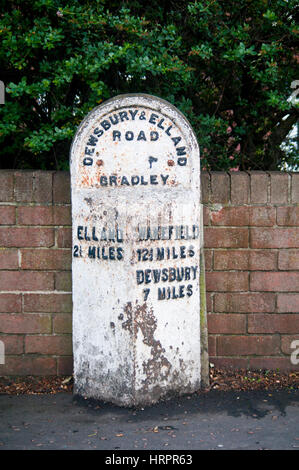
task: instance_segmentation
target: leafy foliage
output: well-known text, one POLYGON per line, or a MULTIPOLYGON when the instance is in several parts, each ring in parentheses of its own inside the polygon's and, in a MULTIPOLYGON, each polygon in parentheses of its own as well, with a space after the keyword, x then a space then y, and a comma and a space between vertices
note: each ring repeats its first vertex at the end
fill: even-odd
POLYGON ((253 169, 270 170, 299 166, 296 144, 281 146, 298 117, 298 104, 287 98, 292 94, 291 84, 298 76, 298 56, 295 48, 296 30, 296 0, 229 0, 225 1, 209 0, 191 2, 183 0, 162 1, 70 0, 0 0, 1 9, 0 22, 0 78, 6 84, 6 104, 0 106, 0 151, 2 168, 18 168, 67 169, 70 143, 79 123, 92 108, 109 98, 122 93, 144 92, 164 98, 176 106, 187 116, 197 135, 201 149, 202 167, 215 170, 253 169))

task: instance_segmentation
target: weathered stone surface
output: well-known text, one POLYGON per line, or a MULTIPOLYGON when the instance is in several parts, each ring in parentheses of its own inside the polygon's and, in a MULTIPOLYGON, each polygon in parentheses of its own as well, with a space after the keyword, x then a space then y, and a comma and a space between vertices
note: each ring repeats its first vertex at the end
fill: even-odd
POLYGON ((115 98, 94 109, 81 124, 73 141, 71 152, 72 217, 73 231, 72 235, 73 329, 75 393, 128 406, 149 404, 168 394, 191 392, 199 388, 201 377, 200 308, 200 254, 202 243, 202 225, 200 205, 200 170, 198 145, 192 129, 184 116, 169 103, 149 95, 123 95, 115 98))

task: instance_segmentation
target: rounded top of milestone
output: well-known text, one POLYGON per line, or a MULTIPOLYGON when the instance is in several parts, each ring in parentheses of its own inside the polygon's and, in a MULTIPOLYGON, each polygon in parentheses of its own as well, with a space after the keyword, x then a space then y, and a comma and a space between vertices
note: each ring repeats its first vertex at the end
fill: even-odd
POLYGON ((155 190, 179 188, 188 189, 197 185, 199 178, 199 150, 195 134, 185 116, 171 104, 164 100, 150 95, 142 94, 118 95, 93 109, 85 118, 80 125, 73 140, 70 157, 72 185, 79 189, 85 189, 97 188, 104 190, 155 190))

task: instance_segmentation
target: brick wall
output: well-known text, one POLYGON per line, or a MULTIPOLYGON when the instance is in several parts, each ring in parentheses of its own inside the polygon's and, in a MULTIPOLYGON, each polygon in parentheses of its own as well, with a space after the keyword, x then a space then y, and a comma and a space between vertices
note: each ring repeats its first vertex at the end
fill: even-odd
MULTIPOLYGON (((202 190, 204 207, 206 274, 210 362, 220 367, 263 369, 299 369, 290 363, 291 342, 299 338, 299 174, 265 173, 220 173, 202 173, 202 190)), ((63 375, 72 373, 71 304, 71 219, 69 175, 63 172, 25 171, 1 170, 0 175, 0 340, 5 344, 5 364, 0 366, 0 375, 63 375)))
POLYGON ((69 174, 61 172, 0 171, 0 337, 5 345, 5 365, 0 365, 0 375, 64 375, 72 372, 71 314, 72 310, 71 287, 71 226, 70 185, 69 174))
POLYGON ((235 368, 295 370, 299 368, 290 363, 291 342, 299 338, 299 174, 288 174, 276 172, 268 173, 258 172, 225 174, 227 173, 202 174, 206 255, 206 280, 208 312, 209 349, 210 361, 219 367, 231 366, 235 368))

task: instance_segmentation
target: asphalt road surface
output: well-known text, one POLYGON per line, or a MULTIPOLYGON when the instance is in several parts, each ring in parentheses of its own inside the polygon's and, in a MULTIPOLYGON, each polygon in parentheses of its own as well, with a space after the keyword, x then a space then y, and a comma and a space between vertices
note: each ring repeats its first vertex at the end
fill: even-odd
MULTIPOLYGON (((142 409, 121 408, 101 402, 93 402, 75 397, 70 393, 61 393, 54 395, 0 395, 0 450, 95 450, 111 451, 115 459, 122 450, 132 451, 151 450, 164 452, 182 450, 299 450, 299 390, 285 390, 284 391, 228 392, 214 391, 165 400, 153 406, 142 409)), ((133 460, 129 466, 135 467, 133 460)))

